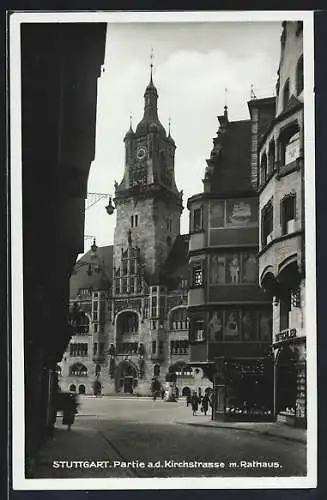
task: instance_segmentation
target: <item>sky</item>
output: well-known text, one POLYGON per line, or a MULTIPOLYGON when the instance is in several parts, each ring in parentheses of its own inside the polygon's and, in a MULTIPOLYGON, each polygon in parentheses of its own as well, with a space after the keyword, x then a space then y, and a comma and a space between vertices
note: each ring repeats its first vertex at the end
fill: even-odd
MULTIPOLYGON (((124 147, 123 138, 129 127, 130 114, 134 130, 143 116, 144 94, 150 75, 150 53, 153 48, 153 80, 159 94, 158 111, 160 121, 168 132, 168 121, 171 116, 171 134, 177 146, 175 158, 175 175, 178 188, 184 192, 184 209, 181 221, 181 233, 187 233, 188 226, 187 198, 203 190, 202 183, 206 162, 212 148, 212 140, 216 135, 218 127, 217 115, 223 114, 223 107, 227 102, 230 121, 249 119, 247 102, 250 98, 251 83, 258 98, 274 95, 280 54, 281 22, 250 22, 156 23, 108 23, 105 60, 101 76, 98 80, 98 96, 95 159, 91 166, 87 192, 113 194, 115 180, 120 183, 124 170, 124 147)), ((98 246, 112 244, 116 219, 115 213, 109 217, 105 210, 109 198, 105 198, 86 210, 85 235, 94 235, 98 246)), ((85 240, 85 252, 93 241, 85 240)))

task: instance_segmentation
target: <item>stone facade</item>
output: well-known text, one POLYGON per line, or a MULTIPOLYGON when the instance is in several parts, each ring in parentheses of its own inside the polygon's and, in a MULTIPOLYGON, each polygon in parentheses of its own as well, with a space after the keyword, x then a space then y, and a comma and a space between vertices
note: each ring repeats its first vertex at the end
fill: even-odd
POLYGON ((259 203, 260 223, 259 278, 261 286, 272 296, 273 310, 273 345, 275 364, 275 384, 274 411, 277 419, 288 422, 293 419, 296 425, 306 425, 306 335, 304 311, 305 305, 305 273, 304 180, 304 128, 303 105, 303 52, 302 23, 285 21, 281 38, 281 54, 277 85, 276 112, 267 132, 262 139, 259 146, 260 165, 259 203))
POLYGON ((180 218, 182 211, 182 194, 176 187, 174 171, 174 155, 176 146, 169 132, 168 136, 159 120, 157 112, 157 91, 151 77, 145 92, 144 116, 134 132, 131 126, 125 137, 125 166, 121 183, 116 183, 114 201, 117 217, 113 246, 98 248, 94 243, 91 249, 78 263, 71 281, 71 319, 75 333, 58 368, 61 387, 65 390, 74 390, 92 395, 99 386, 102 394, 127 393, 150 396, 154 383, 164 388, 167 379, 175 382, 180 394, 184 395, 191 390, 204 390, 212 384, 200 370, 193 371, 189 366, 189 323, 187 315, 187 296, 189 273, 187 260, 188 246, 188 235, 180 235, 180 218))

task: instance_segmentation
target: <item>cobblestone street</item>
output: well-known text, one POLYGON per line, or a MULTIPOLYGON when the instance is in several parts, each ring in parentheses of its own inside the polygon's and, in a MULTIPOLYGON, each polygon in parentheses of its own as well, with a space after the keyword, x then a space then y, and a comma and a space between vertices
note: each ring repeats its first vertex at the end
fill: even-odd
POLYGON ((277 424, 214 424, 209 417, 199 413, 193 417, 190 407, 186 407, 184 398, 176 403, 168 403, 160 400, 154 401, 148 398, 110 397, 96 398, 87 396, 81 398, 80 411, 70 433, 62 424, 60 415, 58 417, 54 439, 49 440, 39 456, 39 461, 35 474, 35 478, 152 477, 214 476, 218 477, 235 476, 302 476, 306 474, 305 454, 306 456, 305 432, 277 424))

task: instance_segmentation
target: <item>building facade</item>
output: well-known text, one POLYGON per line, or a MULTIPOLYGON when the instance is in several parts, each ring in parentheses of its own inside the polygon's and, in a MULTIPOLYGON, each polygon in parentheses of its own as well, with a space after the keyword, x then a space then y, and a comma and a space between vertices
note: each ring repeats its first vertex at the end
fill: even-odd
POLYGON ((62 389, 89 393, 94 393, 95 387, 101 387, 102 394, 123 393, 150 395, 154 385, 163 387, 167 380, 177 384, 180 395, 185 395, 194 388, 204 389, 212 383, 199 370, 192 372, 188 369, 189 353, 189 326, 187 314, 187 296, 189 273, 187 258, 188 248, 188 235, 180 235, 180 218, 182 211, 182 192, 176 187, 174 158, 176 146, 169 129, 168 135, 159 119, 157 109, 158 92, 153 83, 151 67, 151 78, 144 95, 144 115, 134 131, 131 125, 125 136, 125 165, 122 181, 115 185, 114 208, 110 200, 110 211, 116 210, 117 216, 113 246, 98 248, 94 244, 89 252, 78 262, 71 280, 72 321, 75 326, 75 333, 58 368, 62 389))
POLYGON ((306 336, 304 312, 305 276, 304 200, 304 138, 303 95, 303 28, 301 22, 284 22, 281 38, 281 53, 277 86, 276 113, 259 145, 260 155, 260 172, 259 199, 260 228, 259 275, 260 285, 271 295, 273 307, 273 345, 275 361, 275 383, 274 412, 279 420, 292 422, 301 425, 306 425, 306 336))
POLYGON ((258 264, 259 234, 257 180, 257 145, 259 134, 267 127, 267 118, 274 111, 274 99, 252 102, 253 120, 229 121, 227 107, 223 115, 218 116, 219 127, 205 172, 203 192, 192 197, 187 201, 190 212, 189 262, 191 270, 191 279, 188 297, 188 309, 190 320, 190 363, 193 368, 199 365, 214 383, 214 418, 270 418, 272 414, 272 365, 269 353, 271 342, 272 307, 268 297, 258 285, 258 264))
POLYGON ((24 301, 25 449, 25 467, 26 477, 32 477, 38 450, 53 431, 56 408, 55 399, 57 387, 56 366, 62 357, 72 332, 68 321, 69 305, 69 282, 78 254, 84 251, 84 211, 89 169, 94 158, 97 92, 97 85, 104 59, 106 31, 106 23, 22 23, 21 30, 22 133, 22 186, 24 301))

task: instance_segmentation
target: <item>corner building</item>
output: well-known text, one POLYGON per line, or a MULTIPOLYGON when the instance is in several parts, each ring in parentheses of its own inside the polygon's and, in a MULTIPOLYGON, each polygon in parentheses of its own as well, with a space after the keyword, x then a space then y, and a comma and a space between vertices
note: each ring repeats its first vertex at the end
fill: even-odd
POLYGON ((275 382, 274 411, 278 420, 297 425, 306 426, 306 336, 304 312, 305 300, 305 246, 304 223, 304 129, 303 106, 303 28, 301 22, 284 22, 281 38, 281 53, 278 74, 276 112, 267 131, 259 144, 260 156, 260 179, 259 194, 260 228, 259 277, 261 286, 270 294, 273 306, 273 339, 275 382))
POLYGON ((158 92, 152 81, 152 73, 144 95, 144 115, 134 131, 131 125, 124 138, 125 150, 125 166, 122 181, 116 184, 114 203, 117 216, 113 246, 99 248, 94 244, 91 249, 77 264, 71 283, 71 320, 75 325, 75 334, 59 367, 62 388, 93 394, 96 383, 101 386, 103 394, 118 393, 133 393, 149 395, 154 380, 163 386, 167 380, 175 380, 180 395, 185 395, 195 387, 203 389, 211 382, 188 370, 189 352, 187 305, 187 295, 189 272, 187 259, 188 247, 188 235, 180 235, 180 217, 183 209, 182 194, 176 186, 174 161, 176 144, 159 120, 157 108, 158 92))
POLYGON ((219 127, 205 172, 203 192, 193 196, 187 201, 190 213, 189 262, 191 270, 191 280, 188 298, 188 309, 190 320, 190 363, 193 368, 200 367, 214 383, 214 399, 213 418, 244 419, 271 418, 273 390, 271 357, 269 353, 271 341, 272 307, 268 297, 258 285, 258 262, 257 258, 259 233, 257 182, 258 165, 257 142, 270 121, 274 108, 274 98, 249 102, 253 120, 229 121, 227 107, 223 115, 218 116, 219 127))

